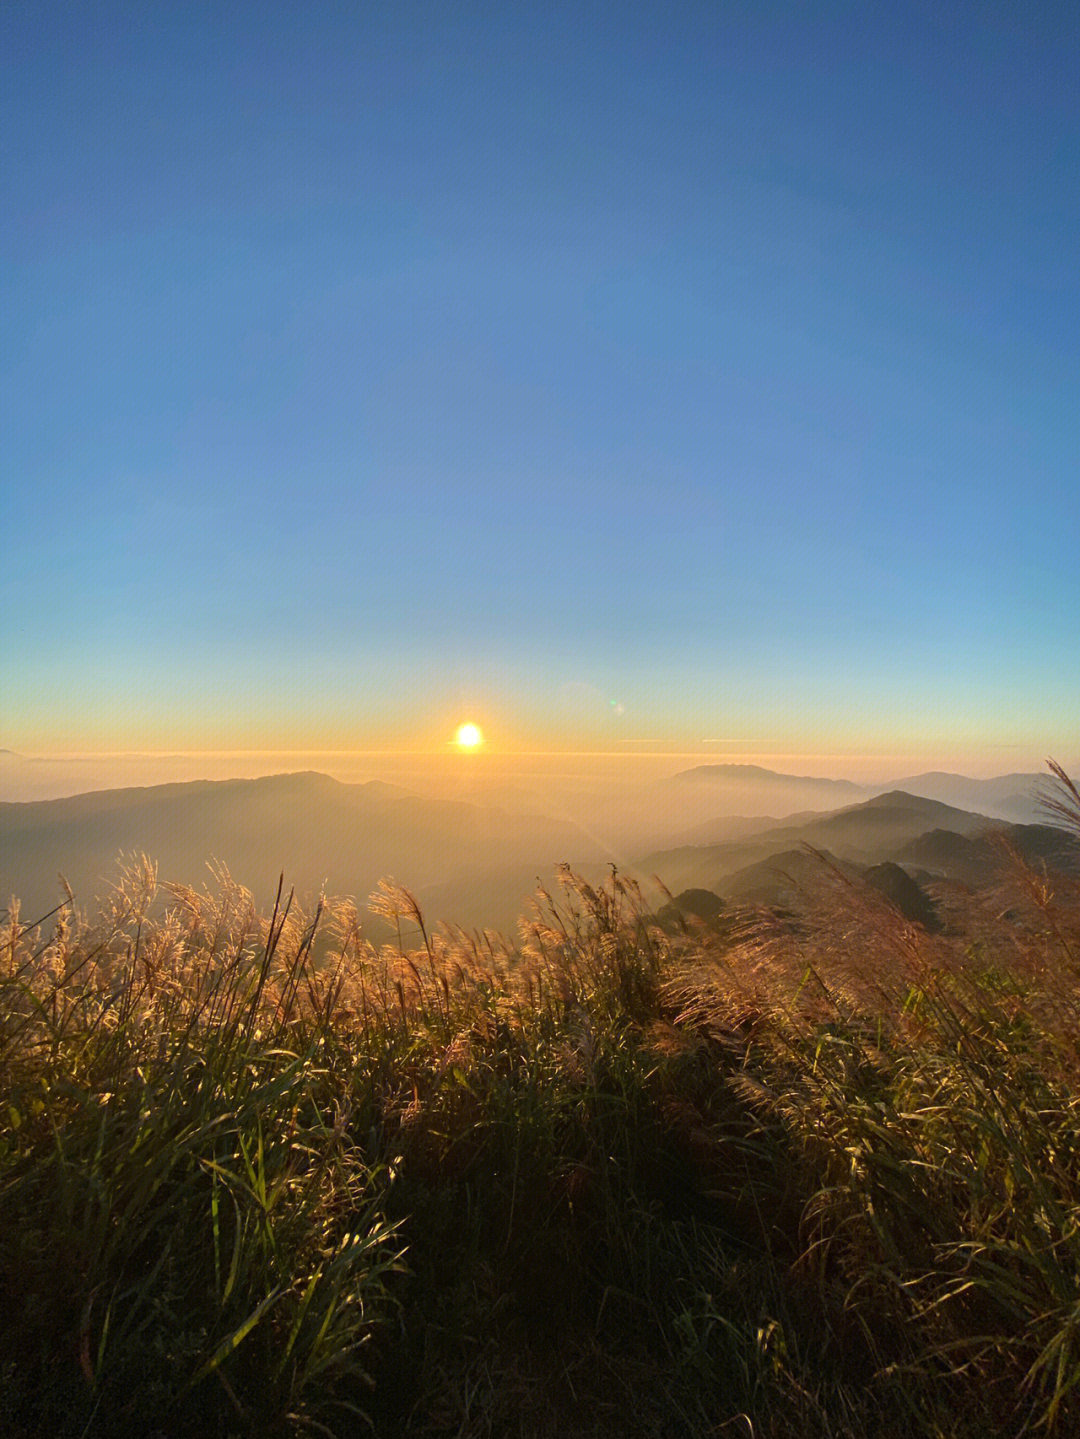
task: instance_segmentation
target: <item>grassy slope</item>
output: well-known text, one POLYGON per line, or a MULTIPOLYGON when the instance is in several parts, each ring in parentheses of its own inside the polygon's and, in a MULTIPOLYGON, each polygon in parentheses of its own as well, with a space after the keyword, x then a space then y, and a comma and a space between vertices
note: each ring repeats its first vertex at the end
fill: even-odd
POLYGON ((308 918, 283 902, 267 917, 224 874, 215 894, 173 889, 167 917, 145 920, 153 873, 135 871, 91 922, 63 913, 37 927, 10 917, 0 948, 0 1431, 12 1436, 356 1433, 365 1415, 379 1435, 966 1435, 1076 1432, 1080 1419, 1080 1115, 1077 1108, 1080 890, 1018 868, 991 910, 954 912, 941 936, 906 925, 879 897, 825 871, 798 929, 750 913, 671 937, 648 925, 619 877, 600 890, 572 877, 513 944, 445 931, 428 937, 408 893, 386 889, 383 914, 418 936, 415 948, 371 949, 348 905, 308 918))

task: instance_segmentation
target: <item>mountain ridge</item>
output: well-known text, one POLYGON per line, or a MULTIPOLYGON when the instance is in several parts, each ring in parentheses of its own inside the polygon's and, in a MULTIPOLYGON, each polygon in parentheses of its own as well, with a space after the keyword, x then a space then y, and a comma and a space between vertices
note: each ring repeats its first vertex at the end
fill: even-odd
MULTIPOLYGON (((349 786, 312 770, 248 780, 201 781, 98 792, 63 799, 0 803, 0 896, 18 895, 26 912, 45 912, 59 895, 55 875, 61 871, 83 900, 114 874, 118 854, 144 852, 157 862, 163 878, 192 884, 205 879, 208 859, 223 861, 237 880, 258 895, 268 888, 282 870, 299 891, 352 894, 363 901, 383 876, 393 875, 419 892, 429 889, 449 906, 433 918, 459 919, 452 903, 461 884, 474 901, 485 894, 476 872, 537 872, 539 860, 599 861, 605 853, 577 827, 564 821, 507 812, 455 798, 431 798, 379 781, 349 786)), ((506 913, 503 895, 489 894, 491 912, 506 913)))
POLYGON ((775 865, 777 854, 794 854, 803 846, 832 855, 837 860, 866 867, 893 861, 933 870, 932 859, 938 858, 946 868, 985 874, 996 858, 989 839, 998 832, 1015 841, 1017 848, 1037 858, 1064 864, 1080 847, 1067 832, 1052 826, 1020 825, 891 789, 864 801, 793 824, 785 823, 740 839, 712 845, 682 846, 653 852, 639 860, 634 871, 645 878, 658 873, 670 889, 704 887, 725 896, 725 881, 746 868, 775 865), (929 834, 954 836, 955 840, 942 840, 920 847, 920 841, 929 834))
MULTIPOLYGON (((722 817, 696 829, 722 831, 719 839, 657 847, 635 860, 633 851, 617 854, 584 823, 447 796, 429 796, 379 779, 349 784, 312 769, 246 779, 198 780, 86 792, 63 798, 0 802, 0 897, 18 894, 28 912, 49 910, 59 893, 53 877, 62 871, 83 899, 114 873, 118 854, 144 852, 158 862, 162 877, 189 883, 205 880, 207 859, 222 860, 241 883, 259 895, 282 870, 301 892, 326 891, 365 898, 382 876, 395 875, 435 908, 430 917, 490 926, 512 925, 536 877, 564 861, 587 869, 618 859, 620 870, 648 881, 656 873, 672 891, 700 888, 723 893, 724 879, 755 865, 777 866, 775 856, 810 847, 862 868, 889 863, 976 883, 999 860, 991 838, 998 831, 1036 864, 1072 866, 1074 841, 1057 826, 1020 824, 896 788, 883 788, 851 803, 777 817, 722 817)), ((720 766, 721 772, 777 774, 754 766, 720 766)))

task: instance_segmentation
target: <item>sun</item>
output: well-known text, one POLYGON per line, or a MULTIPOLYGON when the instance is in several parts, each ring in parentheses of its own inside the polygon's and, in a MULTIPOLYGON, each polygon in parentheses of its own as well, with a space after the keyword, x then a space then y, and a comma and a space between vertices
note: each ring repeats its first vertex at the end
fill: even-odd
POLYGON ((468 722, 460 725, 456 732, 454 741, 459 749, 468 750, 475 750, 483 744, 483 734, 481 730, 475 723, 468 722))

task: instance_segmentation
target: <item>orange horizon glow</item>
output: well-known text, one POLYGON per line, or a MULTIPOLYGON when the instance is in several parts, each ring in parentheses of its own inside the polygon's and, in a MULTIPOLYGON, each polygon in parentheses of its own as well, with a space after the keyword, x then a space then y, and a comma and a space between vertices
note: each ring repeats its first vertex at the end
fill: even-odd
POLYGON ((1060 745, 1044 751, 1033 746, 941 747, 912 746, 821 749, 745 749, 714 745, 624 745, 616 749, 494 745, 478 725, 478 742, 463 742, 459 733, 475 722, 465 721, 443 745, 357 748, 280 746, 276 747, 57 749, 11 747, 9 762, 21 767, 103 763, 111 767, 128 763, 172 769, 179 764, 186 770, 201 761, 211 768, 235 761, 244 769, 263 760, 272 767, 318 768, 335 762, 389 761, 436 764, 452 755, 482 754, 501 771, 520 762, 545 761, 596 762, 606 767, 622 762, 643 764, 678 763, 754 765, 786 774, 847 778, 870 783, 928 771, 947 771, 983 777, 1020 772, 1042 772, 1050 755, 1070 770, 1080 767, 1080 757, 1060 745))

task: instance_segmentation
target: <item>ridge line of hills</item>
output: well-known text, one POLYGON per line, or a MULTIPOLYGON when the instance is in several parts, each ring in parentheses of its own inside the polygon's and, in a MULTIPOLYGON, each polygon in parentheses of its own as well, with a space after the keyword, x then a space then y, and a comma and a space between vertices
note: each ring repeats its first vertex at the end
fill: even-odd
MULTIPOLYGON (((1021 823, 893 788, 826 810, 807 810, 781 817, 718 816, 712 825, 728 824, 727 839, 714 843, 683 843, 617 857, 613 847, 574 823, 454 798, 432 798, 378 779, 350 785, 314 770, 249 779, 205 780, 89 792, 61 799, 0 802, 0 906, 17 894, 28 917, 51 909, 59 896, 58 873, 63 873, 84 904, 114 875, 118 853, 145 852, 158 862, 162 878, 201 885, 209 859, 223 860, 235 878, 262 899, 283 868, 300 894, 352 894, 362 903, 383 876, 394 875, 416 891, 430 918, 511 930, 538 878, 564 859, 588 874, 617 859, 619 869, 648 883, 658 874, 671 891, 703 890, 727 900, 784 903, 795 874, 809 880, 807 845, 862 873, 885 864, 900 867, 915 884, 941 880, 977 886, 987 882, 998 859, 991 836, 1002 830, 1019 853, 1034 864, 1080 875, 1080 841, 1051 823, 1021 823)), ((682 784, 698 784, 689 770, 672 778, 682 784)))

